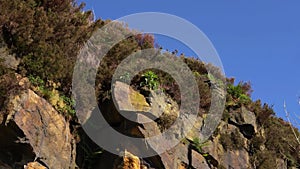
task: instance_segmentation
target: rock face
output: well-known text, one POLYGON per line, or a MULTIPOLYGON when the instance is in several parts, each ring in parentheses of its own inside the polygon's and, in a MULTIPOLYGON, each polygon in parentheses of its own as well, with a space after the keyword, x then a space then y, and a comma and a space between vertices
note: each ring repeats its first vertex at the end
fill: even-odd
POLYGON ((246 138, 251 139, 257 131, 256 117, 254 113, 250 111, 248 111, 245 107, 241 107, 240 109, 240 113, 234 113, 233 118, 232 116, 229 120, 229 123, 234 125, 239 128, 240 131, 246 138))
POLYGON ((141 167, 139 157, 137 157, 127 151, 125 151, 123 157, 118 158, 115 162, 114 167, 113 169, 140 169, 141 167))
MULTIPOLYGON (((40 97, 31 90, 27 89, 20 92, 19 94, 10 96, 7 104, 9 105, 6 114, 0 114, 4 120, 0 127, 1 133, 4 135, 1 135, 0 147, 5 147, 5 152, 0 152, 0 157, 10 155, 11 157, 3 158, 6 160, 3 162, 15 168, 21 168, 29 162, 36 160, 41 162, 45 167, 62 169, 71 168, 75 168, 75 158, 74 154, 75 146, 73 137, 70 132, 69 123, 66 122, 63 116, 58 113, 47 101, 40 97), (14 155, 19 153, 19 156, 14 155)), ((35 167, 34 163, 30 163, 26 168, 43 168, 41 167, 35 167)))
POLYGON ((24 168, 25 169, 46 169, 46 167, 37 162, 30 162, 32 163, 28 163, 24 168))
MULTIPOLYGON (((77 159, 85 160, 85 144, 93 144, 89 142, 85 142, 80 146, 83 146, 82 151, 76 151, 75 141, 70 131, 69 123, 45 100, 29 89, 28 79, 17 76, 17 81, 14 87, 19 86, 15 92, 11 92, 4 102, 0 100, 1 104, 5 103, 6 107, 1 109, 0 114, 0 169, 43 169, 50 168, 65 169, 69 168, 73 169, 77 168, 76 161, 78 165, 83 168, 88 168, 80 163, 85 163, 77 159)), ((119 156, 100 149, 102 153, 100 157, 92 164, 92 168, 98 169, 218 169, 245 169, 255 168, 251 163, 251 153, 250 142, 253 137, 257 135, 262 135, 263 130, 258 131, 257 127, 255 114, 242 106, 228 117, 228 122, 223 121, 219 124, 218 131, 205 143, 195 143, 194 139, 199 137, 199 132, 203 124, 203 117, 196 117, 198 118, 192 129, 180 143, 174 147, 169 149, 161 154, 152 157, 144 158, 136 156, 135 152, 146 151, 150 152, 157 150, 157 147, 164 147, 168 146, 168 141, 152 142, 146 139, 141 146, 126 147, 127 149, 119 156)), ((173 120, 177 118, 182 118, 179 113, 179 105, 161 92, 159 91, 149 91, 149 95, 145 96, 124 83, 118 82, 115 85, 115 103, 111 102, 104 103, 101 108, 104 115, 108 123, 115 129, 121 133, 131 137, 144 138, 156 136, 169 129, 169 125, 173 125, 173 120)), ((165 139, 176 139, 181 136, 180 127, 174 127, 165 139)), ((283 159, 274 160, 278 169, 283 169, 287 168, 287 161, 283 159)), ((181 123, 183 125, 187 122, 183 119, 181 123)), ((93 154, 89 154, 89 158, 93 158, 93 154)))

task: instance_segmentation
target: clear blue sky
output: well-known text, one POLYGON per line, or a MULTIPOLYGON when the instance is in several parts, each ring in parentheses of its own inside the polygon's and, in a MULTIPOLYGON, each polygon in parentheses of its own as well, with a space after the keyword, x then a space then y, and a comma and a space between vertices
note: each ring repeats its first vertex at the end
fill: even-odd
MULTIPOLYGON (((139 12, 160 12, 173 14, 183 18, 193 23, 205 33, 215 46, 223 63, 224 69, 227 77, 234 77, 239 81, 251 81, 254 91, 251 97, 255 100, 259 98, 264 102, 274 106, 276 113, 280 116, 284 116, 283 109, 283 101, 286 100, 289 112, 294 112, 300 115, 300 107, 298 104, 298 94, 300 97, 300 0, 294 0, 285 1, 275 0, 227 1, 200 1, 196 0, 192 1, 175 0, 169 1, 154 0, 150 1, 138 0, 110 0, 106 1, 92 0, 83 0, 86 4, 86 9, 94 9, 97 18, 114 20, 123 16, 139 12)), ((187 55, 192 54, 178 43, 162 38, 158 38, 158 43, 165 48, 172 50, 177 49, 187 55)))

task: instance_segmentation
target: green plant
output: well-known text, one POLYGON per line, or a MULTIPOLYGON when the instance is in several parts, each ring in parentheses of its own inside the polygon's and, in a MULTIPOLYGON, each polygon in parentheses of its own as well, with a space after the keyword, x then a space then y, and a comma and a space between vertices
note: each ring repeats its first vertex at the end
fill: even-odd
POLYGON ((251 95, 244 90, 243 85, 244 84, 240 83, 236 86, 232 84, 228 84, 227 89, 227 93, 232 97, 230 98, 232 99, 228 99, 228 102, 230 102, 230 100, 232 100, 237 103, 240 104, 245 104, 243 105, 250 103, 251 101, 251 99, 249 95, 251 95))
POLYGON ((194 138, 191 144, 192 146, 195 150, 203 155, 203 157, 206 157, 210 154, 203 153, 203 147, 208 145, 207 144, 206 142, 201 142, 199 138, 194 138))
POLYGON ((247 103, 251 102, 251 101, 250 97, 245 94, 241 94, 238 99, 239 99, 239 103, 243 104, 247 104, 247 103))
POLYGON ((213 74, 209 73, 206 75, 208 79, 209 79, 212 84, 219 86, 224 86, 224 84, 223 80, 214 76, 213 74))
POLYGON ((47 83, 38 76, 29 75, 29 77, 28 78, 32 85, 32 89, 47 100, 53 106, 59 111, 64 114, 74 116, 75 114, 74 105, 75 107, 75 100, 60 93, 57 89, 60 85, 58 82, 58 84, 51 81, 47 82, 47 83))
POLYGON ((154 90, 158 89, 159 83, 159 79, 157 74, 156 74, 152 71, 147 71, 146 73, 142 74, 142 80, 140 84, 140 86, 144 86, 152 90, 154 90))
POLYGON ((61 98, 59 99, 63 100, 64 104, 64 105, 59 108, 62 112, 66 113, 72 116, 75 116, 75 112, 76 113, 74 108, 75 104, 76 104, 74 99, 66 96, 64 95, 63 95, 59 97, 61 98))
POLYGON ((50 97, 53 95, 50 91, 46 86, 46 84, 43 79, 42 79, 38 76, 29 75, 28 78, 31 83, 34 86, 32 86, 34 91, 38 93, 38 94, 46 99, 52 98, 50 97))
POLYGON ((37 86, 44 86, 45 84, 44 80, 43 80, 38 76, 29 75, 28 78, 32 85, 37 86))

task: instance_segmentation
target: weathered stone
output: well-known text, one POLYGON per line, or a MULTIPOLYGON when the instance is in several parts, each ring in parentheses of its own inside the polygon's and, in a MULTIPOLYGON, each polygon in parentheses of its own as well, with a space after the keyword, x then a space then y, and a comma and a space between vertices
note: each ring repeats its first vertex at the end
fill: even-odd
POLYGON ((257 131, 256 117, 254 113, 250 111, 249 111, 244 107, 242 107, 241 110, 241 112, 237 112, 233 113, 232 117, 228 120, 228 123, 234 125, 239 128, 240 132, 248 139, 254 138, 253 137, 257 131))
POLYGON ((74 140, 70 132, 69 123, 65 121, 64 117, 57 112, 47 101, 40 97, 30 90, 26 90, 18 94, 10 97, 10 99, 8 103, 10 108, 8 111, 8 113, 5 124, 6 124, 8 128, 11 124, 15 124, 18 129, 24 134, 24 138, 19 138, 19 140, 14 141, 22 144, 26 143, 32 147, 32 150, 36 157, 38 159, 47 165, 48 168, 75 168, 75 154, 72 152, 75 148, 74 140))
POLYGON ((24 168, 25 169, 46 169, 46 167, 45 167, 39 163, 37 162, 30 162, 32 163, 28 163, 24 168))
POLYGON ((197 152, 193 150, 192 153, 192 161, 191 163, 193 168, 200 169, 208 169, 210 168, 206 162, 205 158, 200 154, 197 152))
POLYGON ((235 122, 230 119, 229 118, 228 122, 231 126, 232 125, 236 126, 243 135, 245 138, 249 139, 253 138, 253 137, 255 134, 255 129, 253 125, 251 124, 239 124, 235 122))
POLYGON ((246 150, 236 150, 234 151, 230 151, 225 153, 223 158, 222 161, 222 165, 226 167, 227 168, 250 168, 251 166, 249 162, 249 155, 246 150))
POLYGON ((177 146, 170 150, 160 155, 161 160, 165 169, 173 169, 187 168, 205 169, 209 169, 209 167, 205 159, 202 155, 195 151, 191 149, 190 148, 188 145, 182 144, 178 144, 177 146))
POLYGON ((140 162, 139 158, 135 156, 129 152, 125 150, 123 157, 120 158, 116 160, 114 165, 113 169, 140 169, 140 162))
POLYGON ((154 122, 150 123, 146 123, 141 125, 143 126, 139 126, 137 127, 139 131, 142 134, 139 136, 143 136, 141 137, 146 138, 156 136, 160 134, 161 134, 160 130, 156 123, 154 122))
POLYGON ((113 92, 117 108, 120 111, 135 112, 142 111, 146 112, 150 110, 150 106, 149 105, 146 101, 145 97, 131 88, 130 86, 124 83, 117 81, 114 86, 114 88, 113 92))
POLYGON ((256 133, 257 129, 256 117, 254 113, 248 110, 244 107, 240 108, 243 109, 240 111, 242 111, 241 115, 241 119, 244 125, 245 124, 249 124, 253 125, 253 126, 255 130, 256 133))
POLYGON ((192 129, 191 129, 186 137, 187 138, 190 140, 195 140, 193 139, 199 138, 201 137, 199 132, 201 128, 201 127, 203 124, 203 117, 202 119, 199 115, 196 120, 192 129))

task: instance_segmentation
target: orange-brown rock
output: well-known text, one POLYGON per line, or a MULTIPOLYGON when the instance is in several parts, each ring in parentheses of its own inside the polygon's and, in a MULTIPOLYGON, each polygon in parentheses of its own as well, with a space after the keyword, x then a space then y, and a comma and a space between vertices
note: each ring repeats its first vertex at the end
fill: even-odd
POLYGON ((47 169, 47 168, 40 164, 41 163, 35 162, 30 162, 32 163, 28 163, 24 168, 25 169, 47 169))
POLYGON ((44 163, 49 168, 75 168, 75 153, 74 155, 75 146, 73 137, 70 132, 69 124, 62 115, 57 112, 46 100, 40 97, 31 90, 27 89, 19 92, 14 95, 10 95, 7 102, 8 106, 4 122, 0 127, 0 130, 4 132, 4 136, 1 138, 0 145, 6 147, 7 154, 13 154, 12 161, 5 157, 7 163, 8 161, 11 166, 17 167, 18 166, 27 164, 31 160, 38 159, 44 163))
POLYGON ((116 160, 114 165, 114 169, 140 169, 140 162, 139 158, 135 156, 127 151, 125 151, 123 157, 120 158, 116 160))

